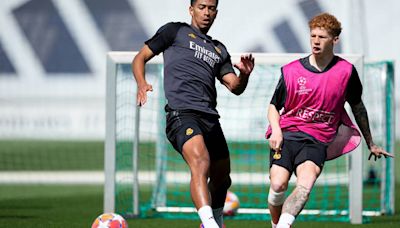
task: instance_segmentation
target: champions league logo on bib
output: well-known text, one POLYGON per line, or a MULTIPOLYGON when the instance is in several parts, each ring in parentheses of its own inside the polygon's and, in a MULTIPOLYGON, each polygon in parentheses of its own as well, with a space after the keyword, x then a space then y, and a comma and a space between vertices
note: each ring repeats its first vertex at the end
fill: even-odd
POLYGON ((299 89, 295 91, 298 95, 303 95, 307 94, 313 90, 311 89, 307 89, 305 85, 306 85, 307 81, 305 77, 299 77, 297 80, 298 86, 299 84, 299 89))
POLYGON ((307 82, 305 78, 303 77, 299 77, 297 80, 297 81, 300 86, 300 88, 305 86, 305 85, 307 82))

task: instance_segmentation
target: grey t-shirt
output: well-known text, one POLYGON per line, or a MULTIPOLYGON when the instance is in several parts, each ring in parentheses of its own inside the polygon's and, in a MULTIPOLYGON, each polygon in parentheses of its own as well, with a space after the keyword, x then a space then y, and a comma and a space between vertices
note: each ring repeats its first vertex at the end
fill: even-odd
POLYGON ((228 73, 234 72, 232 65, 230 56, 223 44, 202 33, 197 29, 185 23, 171 22, 161 27, 154 36, 145 42, 156 55, 163 52, 164 62, 164 87, 168 108, 174 110, 195 110, 207 113, 218 115, 216 108, 217 102, 217 93, 215 85, 215 78, 221 81, 223 76, 228 73))

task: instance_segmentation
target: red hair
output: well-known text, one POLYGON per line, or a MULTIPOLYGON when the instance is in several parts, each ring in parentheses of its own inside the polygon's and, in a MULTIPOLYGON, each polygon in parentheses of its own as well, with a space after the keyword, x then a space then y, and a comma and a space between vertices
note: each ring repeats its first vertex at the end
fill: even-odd
POLYGON ((328 33, 335 37, 340 35, 342 29, 341 27, 341 23, 332 15, 328 13, 322 13, 312 18, 309 22, 309 26, 310 30, 314 29, 315 28, 323 28, 328 31, 328 33))

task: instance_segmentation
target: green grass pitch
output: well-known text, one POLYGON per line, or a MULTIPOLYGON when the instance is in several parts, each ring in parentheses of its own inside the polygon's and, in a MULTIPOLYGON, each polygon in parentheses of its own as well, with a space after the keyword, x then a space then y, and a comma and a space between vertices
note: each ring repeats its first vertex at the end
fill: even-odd
MULTIPOLYGON (((34 185, 22 184, 18 185, 0 184, 0 227, 26 228, 33 227, 49 228, 68 227, 89 227, 94 220, 103 211, 103 186, 99 185, 34 185)), ((34 142, 22 144, 17 142, 12 143, 0 141, 0 171, 8 171, 20 166, 20 170, 39 170, 43 168, 37 165, 43 161, 35 161, 37 154, 45 155, 49 161, 47 170, 68 169, 72 168, 78 170, 98 170, 103 168, 103 144, 98 142, 88 143, 81 142, 79 151, 69 142, 50 142, 46 144, 47 152, 41 149, 40 143, 34 142), (11 158, 15 150, 22 151, 21 161, 16 161, 11 158), (68 164, 68 159, 71 155, 80 158, 81 163, 68 164), (51 162, 53 158, 64 159, 67 164, 51 162), (26 169, 24 159, 31 159, 30 167, 26 169), (48 155, 49 147, 57 148, 48 155)), ((304 228, 324 227, 328 228, 345 227, 377 227, 394 228, 400 227, 400 195, 398 191, 395 198, 395 205, 397 212, 392 216, 372 217, 368 223, 360 225, 352 225, 348 223, 336 222, 327 222, 297 221, 293 227, 304 228)), ((153 218, 151 219, 128 219, 129 227, 147 227, 151 228, 170 227, 182 228, 187 227, 199 227, 199 219, 169 219, 153 218)), ((251 227, 270 227, 269 221, 227 219, 225 223, 228 228, 251 227)), ((400 190, 400 166, 396 165, 396 191, 400 190)), ((400 141, 396 144, 396 163, 400 165, 400 141)), ((141 192, 144 198, 148 198, 149 192, 141 192)))
MULTIPOLYGON (((102 213, 103 201, 103 187, 98 185, 2 185, 0 188, 0 227, 27 228, 35 228, 39 227, 44 228, 89 227, 96 217, 102 213)), ((400 224, 400 213, 398 212, 393 216, 389 216, 373 217, 369 223, 361 225, 352 225, 348 223, 336 222, 296 222, 294 227, 302 228, 327 227, 325 228, 348 227, 375 227, 398 228, 400 224)), ((129 227, 158 228, 163 227, 186 228, 193 228, 199 226, 199 220, 195 219, 194 220, 164 219, 157 218, 153 219, 127 219, 129 227)), ((225 223, 228 228, 240 228, 245 227, 260 228, 269 226, 269 221, 259 221, 227 219, 225 223)), ((400 208, 400 194, 396 195, 396 208, 400 208)), ((397 184, 396 188, 400 189, 400 184, 397 184)))

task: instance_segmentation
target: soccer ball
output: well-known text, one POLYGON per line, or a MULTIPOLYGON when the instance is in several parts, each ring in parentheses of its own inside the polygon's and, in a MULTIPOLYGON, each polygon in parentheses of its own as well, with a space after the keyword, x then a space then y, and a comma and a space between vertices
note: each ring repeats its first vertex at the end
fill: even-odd
POLYGON ((91 227, 94 228, 128 228, 128 225, 124 218, 122 216, 115 213, 106 213, 102 214, 96 218, 91 227))
POLYGON ((230 191, 228 191, 226 197, 225 204, 223 210, 223 214, 226 216, 233 216, 236 214, 240 204, 239 201, 239 197, 238 199, 237 195, 230 191))

